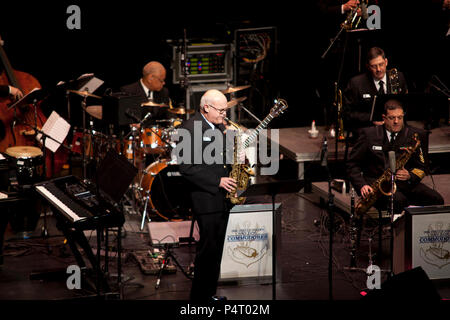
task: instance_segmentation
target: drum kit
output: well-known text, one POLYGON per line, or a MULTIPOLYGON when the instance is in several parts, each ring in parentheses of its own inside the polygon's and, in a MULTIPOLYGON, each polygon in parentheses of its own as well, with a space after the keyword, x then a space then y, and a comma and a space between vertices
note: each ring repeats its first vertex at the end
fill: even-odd
MULTIPOLYGON (((149 108, 159 108, 167 111, 168 119, 157 119, 150 121, 145 117, 141 120, 138 116, 130 114, 135 120, 120 134, 106 134, 97 129, 95 123, 108 122, 103 117, 103 109, 102 105, 84 106, 82 110, 96 121, 89 121, 89 128, 74 128, 71 152, 84 156, 82 163, 95 169, 99 163, 111 149, 122 155, 138 169, 138 173, 124 198, 130 205, 126 206, 128 212, 139 213, 145 211, 159 219, 166 220, 182 219, 189 215, 189 206, 186 198, 180 197, 182 184, 182 178, 175 163, 170 158, 170 153, 175 144, 174 137, 177 133, 177 129, 183 122, 186 116, 193 114, 195 110, 187 110, 183 108, 171 108, 171 103, 167 104, 150 101, 139 104, 145 112, 149 108)), ((87 92, 78 91, 73 93, 83 96, 95 98, 100 98, 87 92)), ((89 175, 85 169, 85 181, 89 180, 89 175)))
MULTIPOLYGON (((96 167, 111 149, 124 156, 131 163, 138 168, 138 174, 125 197, 125 201, 129 202, 128 210, 143 214, 144 218, 148 212, 148 219, 152 216, 166 221, 186 218, 190 216, 190 202, 186 186, 175 161, 171 159, 171 151, 175 146, 174 136, 186 117, 193 114, 194 110, 182 107, 174 108, 170 102, 166 104, 150 101, 141 103, 140 108, 160 108, 166 110, 167 119, 157 119, 150 121, 136 117, 135 122, 128 125, 128 134, 104 133, 96 129, 96 124, 105 123, 103 105, 86 105, 86 98, 102 99, 101 97, 85 91, 67 90, 84 98, 82 105, 84 123, 86 114, 89 118, 89 127, 83 123, 83 128, 73 127, 72 138, 70 148, 72 156, 82 155, 83 177, 88 183, 90 178, 94 179, 94 173, 91 178, 87 173, 86 166, 92 167, 94 172, 96 167)), ((44 162, 42 150, 38 147, 26 146, 15 146, 7 149, 5 153, 9 159, 13 159, 18 182, 22 185, 35 183, 42 180, 44 162)), ((246 96, 229 100, 228 107, 232 108, 246 99, 246 96)), ((237 92, 250 86, 241 87, 231 87, 223 91, 224 94, 237 92)))

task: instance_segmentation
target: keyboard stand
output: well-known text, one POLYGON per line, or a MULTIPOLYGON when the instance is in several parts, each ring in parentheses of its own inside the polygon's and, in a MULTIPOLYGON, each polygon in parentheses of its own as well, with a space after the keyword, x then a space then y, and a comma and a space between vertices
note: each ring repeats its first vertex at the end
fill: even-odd
MULTIPOLYGON (((97 258, 95 255, 88 240, 84 234, 83 230, 77 228, 65 218, 61 215, 59 211, 52 206, 51 208, 56 219, 56 226, 64 235, 78 265, 82 271, 82 275, 85 276, 86 284, 96 291, 96 296, 99 297, 112 293, 105 275, 101 269, 100 257, 101 239, 101 228, 96 228, 97 238, 97 258), (78 247, 78 246, 82 249, 94 272, 95 284, 87 283, 89 270, 85 260, 78 247)), ((68 277, 66 270, 53 270, 34 272, 30 275, 30 279, 35 280, 37 279, 42 280, 55 278, 55 276, 68 277)))

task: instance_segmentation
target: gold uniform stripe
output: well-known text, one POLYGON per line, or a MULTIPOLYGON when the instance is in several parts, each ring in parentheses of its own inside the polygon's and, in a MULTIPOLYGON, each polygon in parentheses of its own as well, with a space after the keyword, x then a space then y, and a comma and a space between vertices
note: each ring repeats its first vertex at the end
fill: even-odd
POLYGON ((425 172, 422 170, 415 168, 410 171, 421 179, 423 179, 425 176, 425 172))

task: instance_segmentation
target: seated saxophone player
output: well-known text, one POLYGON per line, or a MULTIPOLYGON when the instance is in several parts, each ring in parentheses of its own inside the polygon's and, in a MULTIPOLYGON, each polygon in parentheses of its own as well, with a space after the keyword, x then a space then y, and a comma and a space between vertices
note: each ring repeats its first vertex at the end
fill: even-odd
POLYGON ((205 92, 200 101, 200 110, 187 121, 183 123, 182 128, 188 132, 191 140, 185 150, 181 147, 186 141, 181 135, 177 147, 180 146, 182 156, 178 155, 178 160, 180 172, 189 183, 194 217, 198 224, 200 240, 197 244, 194 265, 194 278, 192 284, 190 296, 191 300, 199 302, 206 302, 220 299, 215 295, 220 272, 220 268, 225 236, 231 204, 225 196, 237 188, 236 181, 229 177, 230 167, 225 158, 226 150, 224 121, 228 108, 226 96, 218 90, 213 89, 205 92), (185 151, 191 153, 186 158, 185 151))
MULTIPOLYGON (((378 192, 374 182, 378 180, 389 167, 389 151, 395 151, 397 166, 395 177, 396 191, 394 195, 394 214, 400 214, 404 208, 410 205, 439 205, 444 203, 442 196, 436 191, 421 182, 425 175, 425 153, 427 149, 425 134, 422 130, 404 124, 405 111, 400 101, 391 99, 385 103, 383 115, 383 125, 368 127, 361 130, 357 141, 351 151, 347 164, 347 172, 349 179, 359 196, 366 200, 378 192), (401 155, 405 152, 402 148, 416 145, 415 134, 418 134, 418 138, 424 145, 419 145, 406 162, 400 166, 401 155)), ((390 197, 380 193, 374 205, 378 209, 387 209, 390 197)), ((387 184, 390 186, 390 179, 387 184)))

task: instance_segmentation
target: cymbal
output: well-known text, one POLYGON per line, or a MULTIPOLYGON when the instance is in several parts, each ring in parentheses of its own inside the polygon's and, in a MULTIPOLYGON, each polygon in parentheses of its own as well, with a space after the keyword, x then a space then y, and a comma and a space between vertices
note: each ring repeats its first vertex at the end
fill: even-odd
POLYGON ((168 109, 169 112, 175 114, 183 115, 186 114, 192 114, 196 111, 192 109, 186 110, 188 109, 183 108, 179 107, 181 108, 176 108, 168 109))
POLYGON ((241 102, 247 99, 247 97, 243 96, 245 97, 235 98, 237 99, 232 99, 229 101, 227 103, 228 108, 234 107, 235 106, 241 102))
POLYGON ((87 91, 80 91, 72 90, 68 90, 68 91, 79 95, 85 97, 89 97, 98 98, 100 99, 101 97, 90 93, 87 91))
POLYGON ((221 91, 221 92, 225 94, 237 92, 251 87, 250 85, 243 85, 245 86, 231 87, 230 87, 226 89, 221 91))
POLYGON ((102 118, 102 106, 100 105, 92 105, 94 106, 90 106, 86 107, 86 112, 89 114, 93 117, 101 120, 102 118))
POLYGON ((145 102, 140 105, 143 107, 168 107, 168 105, 166 104, 162 104, 156 103, 152 101, 147 101, 149 102, 145 102))

